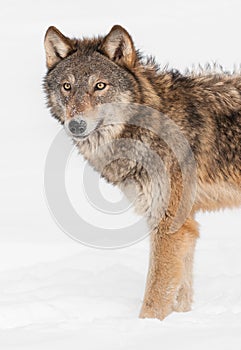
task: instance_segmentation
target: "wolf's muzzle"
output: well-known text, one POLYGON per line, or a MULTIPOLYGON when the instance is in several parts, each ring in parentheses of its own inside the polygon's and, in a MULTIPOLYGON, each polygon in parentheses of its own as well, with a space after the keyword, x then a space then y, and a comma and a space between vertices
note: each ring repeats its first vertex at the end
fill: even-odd
POLYGON ((81 136, 85 131, 87 127, 87 123, 83 120, 71 120, 68 125, 68 128, 70 132, 73 136, 81 136))

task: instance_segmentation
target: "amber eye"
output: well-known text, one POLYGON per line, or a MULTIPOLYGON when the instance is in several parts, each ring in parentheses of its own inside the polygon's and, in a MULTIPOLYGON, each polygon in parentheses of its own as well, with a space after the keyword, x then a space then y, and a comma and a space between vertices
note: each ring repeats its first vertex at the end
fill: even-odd
POLYGON ((71 90, 71 84, 67 82, 63 84, 63 86, 64 90, 69 91, 71 90))
POLYGON ((107 84, 103 82, 100 82, 96 84, 95 87, 96 90, 103 90, 106 86, 107 84))

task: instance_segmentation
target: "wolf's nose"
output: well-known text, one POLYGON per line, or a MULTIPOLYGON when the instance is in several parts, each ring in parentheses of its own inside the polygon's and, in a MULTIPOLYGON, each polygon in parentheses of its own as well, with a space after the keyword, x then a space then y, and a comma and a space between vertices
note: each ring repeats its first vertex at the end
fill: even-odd
POLYGON ((68 127, 71 133, 76 136, 79 135, 80 135, 86 130, 87 126, 86 122, 83 120, 71 120, 69 123, 68 127))

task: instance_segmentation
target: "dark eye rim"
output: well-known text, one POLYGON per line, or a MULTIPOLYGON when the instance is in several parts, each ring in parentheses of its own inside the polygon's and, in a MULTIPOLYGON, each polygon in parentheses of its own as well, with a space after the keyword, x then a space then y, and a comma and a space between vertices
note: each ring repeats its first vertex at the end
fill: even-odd
POLYGON ((95 89, 96 90, 100 91, 105 89, 107 85, 105 82, 98 82, 97 84, 96 82, 95 89), (98 87, 99 84, 103 84, 103 87, 99 88, 101 87, 98 87))
POLYGON ((63 82, 63 86, 62 84, 64 90, 66 91, 70 91, 72 88, 70 83, 66 82, 64 84, 63 82))

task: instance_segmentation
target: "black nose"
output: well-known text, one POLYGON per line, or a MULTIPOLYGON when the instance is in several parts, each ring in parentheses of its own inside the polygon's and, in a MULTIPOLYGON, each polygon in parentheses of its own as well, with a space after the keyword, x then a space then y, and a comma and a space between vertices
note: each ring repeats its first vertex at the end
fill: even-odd
POLYGON ((86 122, 83 120, 71 120, 68 125, 68 127, 71 133, 76 136, 79 135, 80 135, 86 130, 87 126, 86 122))

